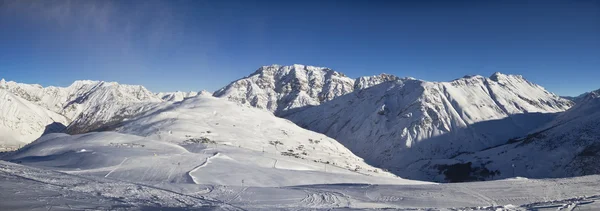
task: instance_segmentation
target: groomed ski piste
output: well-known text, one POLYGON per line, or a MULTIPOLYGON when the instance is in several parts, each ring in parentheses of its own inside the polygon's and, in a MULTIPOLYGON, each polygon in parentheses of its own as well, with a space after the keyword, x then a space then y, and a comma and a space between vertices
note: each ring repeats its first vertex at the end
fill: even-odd
POLYGON ((436 184, 382 176, 370 176, 347 170, 281 155, 260 152, 233 146, 195 143, 183 146, 136 136, 109 132, 100 132, 81 135, 51 134, 16 152, 4 156, 10 162, 0 161, 1 210, 73 210, 94 209, 98 210, 131 209, 135 210, 196 209, 249 210, 307 209, 363 209, 386 208, 410 210, 550 210, 566 209, 593 210, 600 209, 599 194, 600 176, 590 176, 560 179, 539 180, 519 178, 485 182, 436 184))
POLYGON ((60 134, 48 134, 17 151, 0 154, 0 187, 0 210, 255 210, 399 209, 404 210, 600 210, 600 175, 559 179, 538 179, 516 178, 485 182, 439 184, 403 179, 369 165, 334 140, 320 134, 305 130, 286 120, 277 118, 267 111, 246 107, 239 107, 235 103, 209 96, 197 96, 178 103, 160 104, 141 115, 114 126, 113 132, 94 132, 76 135, 60 134))

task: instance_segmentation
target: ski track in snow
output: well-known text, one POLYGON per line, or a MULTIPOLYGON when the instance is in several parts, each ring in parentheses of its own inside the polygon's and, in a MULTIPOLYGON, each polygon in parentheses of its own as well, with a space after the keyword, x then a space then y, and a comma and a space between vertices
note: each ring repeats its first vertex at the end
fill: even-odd
POLYGON ((112 170, 104 176, 106 178, 107 177, 116 170, 120 168, 121 166, 128 158, 126 158, 128 157, 124 158, 122 162, 120 163, 112 170))
POLYGON ((476 191, 469 188, 470 187, 461 186, 460 189, 464 192, 472 196, 481 200, 486 203, 487 203, 491 206, 495 206, 499 204, 498 203, 492 199, 476 191))
POLYGON ((350 201, 349 197, 343 194, 338 192, 322 191, 304 190, 306 197, 300 201, 300 204, 307 207, 314 208, 325 208, 346 207, 350 207, 350 201))
POLYGON ((214 158, 220 155, 220 154, 218 151, 211 156, 206 158, 204 163, 201 164, 190 171, 189 170, 188 175, 192 180, 195 184, 200 184, 192 174, 197 171, 201 168, 205 167, 209 163, 210 159, 214 158))
POLYGON ((243 187, 240 191, 235 194, 237 195, 234 195, 231 199, 227 200, 226 204, 227 203, 229 203, 240 198, 241 194, 245 192, 248 188, 249 187, 243 187))

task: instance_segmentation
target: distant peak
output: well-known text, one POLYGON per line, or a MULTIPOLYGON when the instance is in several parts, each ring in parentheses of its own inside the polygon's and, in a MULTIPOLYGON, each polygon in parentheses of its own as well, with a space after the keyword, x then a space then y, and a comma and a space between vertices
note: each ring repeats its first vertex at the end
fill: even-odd
POLYGON ((75 80, 71 86, 73 86, 88 85, 100 83, 101 81, 85 80, 76 80, 76 82, 75 80))
POLYGON ((272 64, 270 65, 265 65, 260 68, 259 67, 259 71, 261 69, 273 68, 277 68, 277 69, 281 67, 282 67, 282 65, 276 64, 272 64))
POLYGON ((507 76, 506 75, 500 72, 497 72, 493 73, 490 77, 507 76))
POLYGON ((482 79, 486 78, 480 75, 466 75, 464 76, 463 77, 452 80, 451 81, 451 82, 456 81, 460 81, 469 80, 474 79, 472 80, 482 79))
POLYGON ((489 77, 489 78, 494 81, 498 82, 503 79, 511 78, 518 79, 524 79, 522 75, 517 75, 505 74, 498 72, 496 72, 489 77))
POLYGON ((464 79, 468 79, 478 77, 483 77, 479 75, 466 75, 462 77, 464 79))
POLYGON ((599 98, 600 96, 600 89, 594 91, 592 91, 586 94, 594 98, 599 98))
POLYGON ((198 92, 198 95, 205 96, 212 96, 212 93, 206 90, 200 90, 202 91, 198 92))
POLYGON ((496 81, 497 82, 503 78, 507 77, 506 76, 506 75, 499 72, 497 72, 493 73, 489 78, 493 81, 496 81))
POLYGON ((273 65, 268 65, 262 66, 254 72, 251 76, 253 75, 267 73, 271 73, 281 71, 285 71, 294 69, 295 70, 316 71, 325 71, 330 72, 330 71, 335 73, 342 74, 327 67, 321 67, 308 65, 300 64, 287 65, 271 64, 273 65))

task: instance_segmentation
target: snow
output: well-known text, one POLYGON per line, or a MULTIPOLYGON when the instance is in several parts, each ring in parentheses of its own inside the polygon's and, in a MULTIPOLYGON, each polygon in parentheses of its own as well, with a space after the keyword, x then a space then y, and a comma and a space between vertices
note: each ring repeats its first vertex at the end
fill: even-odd
POLYGON ((169 92, 163 93, 163 92, 155 94, 159 97, 159 98, 165 101, 176 102, 178 102, 183 100, 186 98, 197 96, 200 93, 198 92, 184 92, 179 91, 175 92, 169 92))
POLYGON ((340 184, 331 184, 279 187, 259 187, 235 185, 207 185, 164 183, 160 185, 149 185, 133 181, 84 175, 76 175, 30 167, 0 161, 0 184, 3 201, 0 205, 1 210, 93 209, 97 210, 122 209, 175 209, 191 209, 210 208, 220 210, 254 210, 309 209, 314 210, 338 208, 355 209, 364 209, 383 208, 405 210, 425 209, 444 210, 555 210, 559 207, 577 207, 583 210, 595 210, 600 208, 597 186, 600 182, 600 176, 593 176, 548 180, 505 180, 486 182, 451 184, 415 185, 340 184))
POLYGON ((281 155, 265 153, 233 146, 205 144, 194 144, 180 145, 138 136, 109 132, 100 132, 79 135, 49 134, 16 152, 4 155, 4 159, 21 164, 0 161, 0 196, 9 203, 0 203, 1 210, 44 209, 95 209, 104 210, 122 208, 132 209, 149 208, 194 208, 211 207, 215 209, 237 210, 296 209, 367 208, 420 209, 523 210, 532 208, 568 206, 592 209, 600 208, 596 200, 600 199, 597 187, 600 183, 600 175, 546 180, 520 178, 483 182, 440 184, 433 184, 382 176, 369 176, 331 166, 325 171, 319 164, 281 155), (76 153, 84 149, 84 153, 76 153))
POLYGON ((53 123, 62 124, 62 125, 67 124, 67 120, 62 116, 54 113, 42 107, 38 106, 3 89, 0 89, 0 147, 7 148, 16 148, 20 145, 24 145, 36 139, 46 131, 52 131, 52 127, 53 123))
POLYGON ((474 166, 480 166, 492 171, 498 171, 502 173, 495 178, 519 177, 536 178, 554 178, 580 176, 600 173, 600 168, 598 168, 597 161, 600 156, 598 152, 600 136, 600 95, 594 94, 600 92, 591 92, 583 97, 581 102, 570 109, 560 114, 550 122, 529 134, 518 137, 510 143, 505 143, 501 145, 472 153, 465 153, 448 160, 432 159, 415 163, 414 166, 421 166, 419 171, 431 171, 423 174, 430 175, 440 174, 435 166, 439 164, 472 162, 474 166))
POLYGON ((293 109, 312 105, 316 105, 342 95, 347 94, 353 91, 354 80, 340 73, 325 67, 318 67, 295 64, 297 65, 286 66, 274 65, 261 67, 255 72, 249 76, 238 80, 215 92, 214 96, 228 99, 232 101, 268 110, 276 114, 293 109))
MULTIPOLYGON (((390 81, 402 80, 402 78, 392 75, 383 73, 379 75, 370 76, 366 76, 360 77, 355 81, 354 88, 355 92, 357 90, 365 89, 379 84, 390 81)), ((403 78, 406 79, 415 79, 413 78, 403 78)))
POLYGON ((571 103, 518 76, 496 73, 492 77, 472 76, 466 77, 449 82, 430 82, 407 78, 386 82, 342 96, 316 106, 299 109, 294 113, 282 116, 305 128, 325 134, 337 140, 356 154, 375 166, 389 169, 394 173, 407 178, 423 180, 432 180, 429 176, 421 174, 420 169, 415 167, 414 163, 430 159, 441 159, 450 158, 459 154, 473 152, 506 143, 510 138, 522 136, 552 121, 556 114, 569 108, 571 103))
POLYGON ((321 163, 326 163, 346 169, 351 169, 366 174, 392 175, 379 169, 373 168, 336 141, 324 135, 303 129, 287 120, 276 117, 268 111, 250 107, 241 107, 237 104, 226 100, 206 95, 199 95, 175 104, 160 104, 144 113, 121 124, 115 130, 120 132, 147 137, 168 142, 181 143, 192 141, 225 145, 273 154, 295 157, 306 162, 321 163))
POLYGON ((43 87, 39 85, 23 84, 10 81, 1 84, 0 88, 5 89, 12 93, 47 109, 64 116, 69 120, 73 120, 83 113, 89 115, 95 112, 88 109, 102 103, 125 102, 158 102, 163 101, 142 86, 136 85, 124 85, 113 82, 82 80, 84 81, 76 81, 68 87, 43 87))
POLYGON ((174 210, 261 210, 399 209, 405 210, 600 210, 600 175, 599 161, 600 89, 578 97, 576 106, 519 76, 496 73, 489 77, 468 76, 448 82, 430 82, 385 74, 361 77, 355 80, 328 68, 299 65, 286 66, 272 65, 263 67, 249 76, 234 82, 212 95, 206 91, 192 92, 152 93, 143 87, 98 81, 77 81, 68 87, 45 87, 0 80, 0 145, 26 145, 17 151, 0 153, 0 206, 0 210, 174 210), (413 180, 462 181, 497 179, 494 181, 442 184, 413 180), (469 169, 464 179, 448 172, 467 165, 469 169), (51 133, 38 137, 70 122, 67 132, 76 134, 51 133), (386 167, 403 178, 382 170, 386 167))

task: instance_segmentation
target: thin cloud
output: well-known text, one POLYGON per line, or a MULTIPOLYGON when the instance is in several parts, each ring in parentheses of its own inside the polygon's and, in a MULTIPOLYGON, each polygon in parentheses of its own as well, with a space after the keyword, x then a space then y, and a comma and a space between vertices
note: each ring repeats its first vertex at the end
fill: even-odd
MULTIPOLYGON (((145 1, 138 4, 132 4, 122 1, 96 1, 60 0, 35 1, 5 0, 0 2, 0 12, 15 21, 20 20, 26 20, 54 28, 63 35, 72 39, 74 44, 83 45, 92 45, 100 43, 115 47, 121 52, 134 56, 140 52, 157 51, 163 46, 168 45, 174 40, 181 36, 181 25, 177 23, 174 10, 166 2, 158 1, 145 1)), ((98 48, 89 47, 98 51, 98 48)), ((108 48, 100 48, 105 50, 108 48)), ((108 49, 117 50, 112 48, 108 49)))

